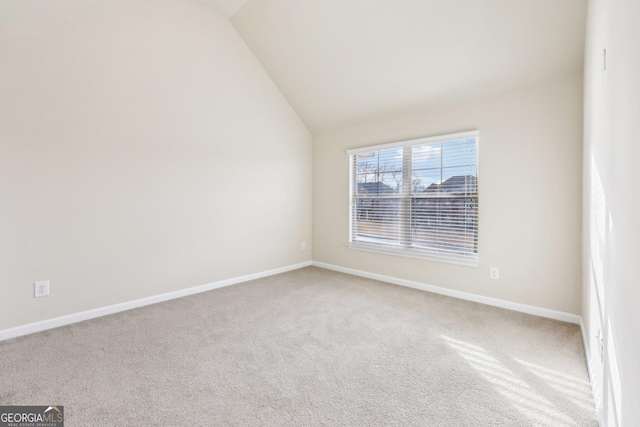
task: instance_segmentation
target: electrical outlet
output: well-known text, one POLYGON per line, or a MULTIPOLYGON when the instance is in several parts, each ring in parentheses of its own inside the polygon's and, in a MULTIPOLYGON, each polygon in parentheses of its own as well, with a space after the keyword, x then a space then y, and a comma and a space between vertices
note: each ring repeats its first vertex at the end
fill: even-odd
POLYGON ((301 244, 301 248, 302 250, 306 250, 307 248, 307 242, 302 242, 301 244))
POLYGON ((498 280, 500 275, 499 270, 499 268, 495 267, 490 267, 490 279, 497 280, 498 280))
POLYGON ((34 284, 34 297, 41 297, 48 296, 49 294, 49 288, 50 284, 49 281, 39 281, 34 284))

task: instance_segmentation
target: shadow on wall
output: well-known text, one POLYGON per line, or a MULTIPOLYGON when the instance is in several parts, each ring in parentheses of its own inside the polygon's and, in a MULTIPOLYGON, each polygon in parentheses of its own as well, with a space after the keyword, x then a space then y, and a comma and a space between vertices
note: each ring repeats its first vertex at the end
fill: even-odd
POLYGON ((590 250, 589 256, 590 266, 590 321, 588 334, 595 338, 591 346, 590 374, 594 379, 594 395, 598 412, 602 414, 604 405, 609 408, 606 412, 609 417, 616 417, 609 421, 610 425, 617 426, 621 417, 621 395, 616 353, 613 342, 612 329, 605 303, 605 271, 608 235, 611 228, 611 219, 607 213, 607 202, 600 174, 594 157, 592 156, 590 164, 590 197, 591 203, 589 228, 590 250))

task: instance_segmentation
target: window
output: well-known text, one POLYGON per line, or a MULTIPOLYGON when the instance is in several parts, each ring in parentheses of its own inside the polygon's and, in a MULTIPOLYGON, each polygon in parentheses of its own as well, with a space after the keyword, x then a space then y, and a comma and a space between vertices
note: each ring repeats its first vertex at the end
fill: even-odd
POLYGON ((421 257, 471 265, 478 265, 478 181, 477 177, 479 133, 475 131, 407 141, 349 150, 350 164, 350 248, 384 252, 401 255, 421 257))

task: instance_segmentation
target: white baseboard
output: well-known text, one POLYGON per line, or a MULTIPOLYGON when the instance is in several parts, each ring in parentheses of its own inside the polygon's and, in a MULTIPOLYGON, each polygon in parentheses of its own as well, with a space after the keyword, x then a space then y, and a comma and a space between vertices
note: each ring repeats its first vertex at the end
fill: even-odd
POLYGON ((32 323, 2 330, 0 330, 0 341, 50 329, 99 317, 178 298, 208 291, 244 282, 278 274, 309 266, 313 263, 310 261, 302 263, 283 267, 253 274, 215 282, 185 289, 135 300, 62 316, 42 321, 32 323))
MULTIPOLYGON (((322 268, 421 290, 480 303, 576 324, 582 325, 580 316, 572 314, 508 301, 450 289, 382 275, 314 261, 310 261, 302 263, 283 267, 271 270, 220 281, 172 292, 117 304, 67 315, 6 329, 0 331, 0 341, 82 321, 161 302, 228 286, 290 271, 312 265, 322 268)), ((584 349, 588 354, 588 347, 584 349)))
POLYGON ((539 307, 517 303, 495 298, 450 289, 421 283, 378 274, 347 268, 325 263, 313 261, 312 265, 322 268, 353 275, 372 279, 421 290, 452 297, 484 304, 543 317, 575 324, 579 325, 581 320, 580 316, 573 314, 539 307))
POLYGON ((587 334, 582 317, 580 317, 580 328, 583 340, 583 345, 585 350, 585 354, 591 388, 596 410, 596 413, 600 427, 608 427, 604 416, 604 410, 601 404, 602 401, 599 393, 600 388, 594 373, 593 362, 591 356, 589 343, 587 339, 587 334))

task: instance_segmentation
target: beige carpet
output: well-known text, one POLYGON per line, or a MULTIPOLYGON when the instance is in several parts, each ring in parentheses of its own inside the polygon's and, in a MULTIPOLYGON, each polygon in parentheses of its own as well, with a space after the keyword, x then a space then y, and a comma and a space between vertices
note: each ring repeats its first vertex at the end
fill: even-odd
POLYGON ((68 426, 500 426, 597 426, 580 334, 577 326, 310 267, 300 270, 56 329, 0 343, 0 405, 64 405, 68 426))

